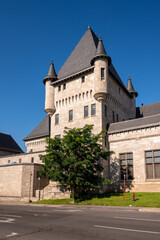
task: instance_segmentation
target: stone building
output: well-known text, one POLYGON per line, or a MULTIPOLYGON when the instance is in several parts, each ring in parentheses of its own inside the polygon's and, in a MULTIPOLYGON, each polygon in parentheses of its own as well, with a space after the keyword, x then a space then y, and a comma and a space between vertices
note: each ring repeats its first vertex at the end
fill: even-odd
MULTIPOLYGON (((156 103, 136 108, 136 98, 138 94, 135 90, 129 76, 127 86, 124 85, 113 65, 111 58, 106 52, 102 39, 97 37, 89 26, 82 38, 57 74, 52 60, 47 76, 43 80, 45 87, 45 111, 47 115, 43 121, 24 139, 27 149, 27 153, 12 156, 18 168, 23 165, 23 171, 21 170, 20 178, 24 180, 19 185, 22 191, 16 194, 21 198, 28 197, 29 193, 29 189, 28 185, 31 186, 31 197, 37 197, 39 193, 42 198, 56 198, 69 196, 69 194, 57 189, 55 183, 50 183, 37 177, 41 162, 39 158, 39 154, 45 154, 45 137, 59 137, 63 136, 64 127, 82 127, 86 124, 94 124, 94 133, 98 133, 104 129, 108 129, 103 146, 115 152, 104 166, 104 177, 111 179, 110 190, 121 190, 124 176, 126 176, 126 182, 129 190, 133 191, 160 191, 159 182, 160 184, 160 103, 156 103), (32 169, 25 171, 26 166, 32 166, 32 169), (31 177, 32 175, 32 184, 27 183, 31 177), (21 163, 18 162, 20 157, 21 163)), ((7 174, 8 170, 4 170, 4 165, 8 167, 8 156, 0 158, 1 169, 7 174)), ((4 195, 0 191, 0 196, 4 195)))

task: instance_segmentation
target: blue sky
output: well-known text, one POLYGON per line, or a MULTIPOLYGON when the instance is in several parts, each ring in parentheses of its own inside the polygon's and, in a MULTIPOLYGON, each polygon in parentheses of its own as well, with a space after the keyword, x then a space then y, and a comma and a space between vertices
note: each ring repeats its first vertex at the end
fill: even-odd
POLYGON ((160 0, 71 0, 0 0, 0 86, 0 132, 10 134, 25 151, 24 143, 21 141, 25 137, 36 127, 45 116, 44 109, 44 86, 42 82, 47 73, 52 57, 57 73, 61 67, 87 29, 89 23, 95 33, 102 37, 106 50, 107 54, 111 56, 114 66, 126 86, 128 77, 130 75, 134 86, 139 95, 137 99, 137 106, 160 101, 159 95, 160 79, 160 0))

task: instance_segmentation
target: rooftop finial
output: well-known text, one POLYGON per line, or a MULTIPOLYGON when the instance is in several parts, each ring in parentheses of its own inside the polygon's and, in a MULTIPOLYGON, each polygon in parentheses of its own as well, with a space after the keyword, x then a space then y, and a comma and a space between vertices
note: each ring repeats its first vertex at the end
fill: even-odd
POLYGON ((131 79, 129 74, 128 80, 129 79, 131 79))
POLYGON ((53 59, 51 59, 51 63, 53 63, 53 59))
POLYGON ((90 23, 88 26, 88 29, 90 29, 90 23))
POLYGON ((99 40, 103 40, 101 38, 101 34, 99 40))

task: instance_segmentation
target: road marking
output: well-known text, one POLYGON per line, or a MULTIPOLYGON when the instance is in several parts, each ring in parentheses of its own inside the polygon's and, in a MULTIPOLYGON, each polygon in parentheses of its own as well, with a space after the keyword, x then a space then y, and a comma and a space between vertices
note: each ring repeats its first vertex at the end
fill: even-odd
POLYGON ((12 237, 13 236, 18 235, 18 233, 12 232, 11 234, 6 236, 7 237, 12 237))
POLYGON ((132 218, 120 217, 112 217, 115 218, 121 219, 134 220, 143 221, 147 221, 160 222, 160 220, 148 219, 132 218))
POLYGON ((160 232, 155 232, 149 231, 139 230, 133 229, 119 228, 107 226, 95 225, 93 226, 100 228, 104 228, 118 230, 127 231, 136 232, 145 233, 156 234, 160 234, 160 232))
POLYGON ((0 218, 0 223, 12 223, 16 220, 15 219, 3 217, 0 217, 1 219, 0 218))
POLYGON ((0 216, 10 217, 14 217, 21 218, 23 216, 12 215, 0 214, 0 216))
POLYGON ((58 210, 57 211, 56 209, 51 211, 55 212, 81 212, 83 210, 58 210))

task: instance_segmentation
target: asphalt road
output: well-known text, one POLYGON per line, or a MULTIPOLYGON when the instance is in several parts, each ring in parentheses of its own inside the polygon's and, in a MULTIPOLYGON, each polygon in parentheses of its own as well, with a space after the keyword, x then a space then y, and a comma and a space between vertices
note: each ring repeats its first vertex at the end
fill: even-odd
POLYGON ((0 205, 0 240, 4 239, 35 240, 53 240, 89 240, 87 239, 98 240, 134 240, 156 240, 160 239, 160 213, 154 213, 138 212, 138 210, 129 208, 124 210, 123 208, 92 207, 61 206, 55 207, 22 206, 0 205))

